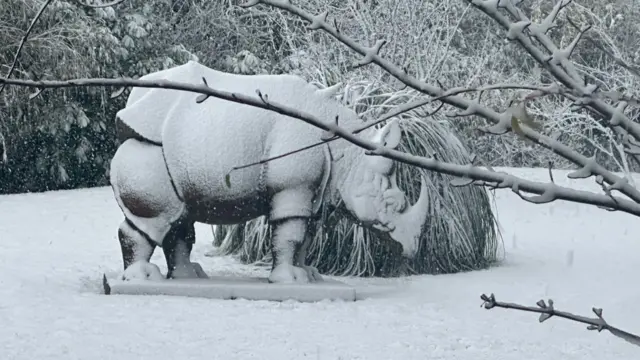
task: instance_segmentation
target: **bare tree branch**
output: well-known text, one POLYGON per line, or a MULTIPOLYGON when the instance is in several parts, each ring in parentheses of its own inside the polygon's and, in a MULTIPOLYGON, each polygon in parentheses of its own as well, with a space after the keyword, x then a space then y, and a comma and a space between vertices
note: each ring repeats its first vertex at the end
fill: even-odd
MULTIPOLYGON (((46 0, 42 5, 35 17, 31 21, 30 25, 23 36, 16 52, 11 66, 5 78, 10 78, 13 73, 15 69, 21 52, 34 26, 37 22, 47 7, 53 0, 46 0)), ((4 89, 6 84, 2 84, 0 87, 0 95, 4 89)))
POLYGON ((590 318, 554 309, 554 301, 549 299, 547 304, 544 300, 540 300, 536 303, 539 307, 533 307, 525 306, 513 303, 500 302, 496 301, 494 294, 488 295, 482 293, 481 298, 483 302, 482 306, 486 309, 500 308, 509 309, 538 313, 540 314, 539 321, 541 323, 554 316, 589 325, 586 329, 591 330, 596 330, 599 332, 607 330, 615 336, 623 339, 636 346, 640 346, 640 336, 625 331, 608 324, 604 319, 602 315, 602 309, 594 308, 592 310, 597 317, 595 318, 590 318))
MULTIPOLYGON (((626 199, 563 187, 552 183, 543 183, 526 180, 506 173, 482 169, 471 164, 463 165, 444 162, 432 158, 416 156, 385 147, 355 135, 331 121, 324 121, 306 112, 269 101, 268 94, 263 94, 257 89, 258 97, 212 89, 206 85, 206 80, 200 85, 162 80, 104 79, 76 79, 64 81, 38 81, 0 78, 0 83, 41 89, 46 88, 95 87, 135 87, 172 89, 202 94, 193 100, 202 103, 208 97, 214 97, 275 112, 298 119, 328 132, 366 150, 368 155, 385 157, 403 163, 438 172, 479 181, 478 185, 491 184, 497 188, 508 188, 520 196, 522 191, 539 196, 527 197, 528 202, 545 203, 560 199, 618 210, 640 216, 640 204, 626 199)), ((586 174, 593 173, 593 168, 598 166, 592 158, 584 168, 574 173, 573 177, 582 177, 586 174)), ((611 188, 619 191, 629 184, 622 177, 611 188)))

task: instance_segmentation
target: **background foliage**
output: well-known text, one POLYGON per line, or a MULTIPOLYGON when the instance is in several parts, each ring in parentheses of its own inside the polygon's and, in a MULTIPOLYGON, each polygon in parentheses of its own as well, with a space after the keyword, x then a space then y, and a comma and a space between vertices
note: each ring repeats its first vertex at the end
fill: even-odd
MULTIPOLYGON (((41 79, 92 77, 137 76, 195 59, 208 66, 236 73, 272 73, 293 72, 326 85, 342 81, 359 89, 360 93, 352 91, 361 103, 374 104, 381 88, 400 85, 374 66, 353 69, 354 55, 340 44, 321 33, 307 31, 300 20, 276 10, 257 7, 247 10, 234 6, 235 1, 179 0, 128 0, 113 8, 91 9, 72 1, 53 1, 37 24, 24 49, 14 76, 41 79)), ((304 6, 315 13, 325 9, 340 16, 340 29, 366 44, 384 35, 389 41, 382 54, 395 63, 404 65, 422 77, 451 87, 503 82, 537 82, 545 80, 530 58, 518 56, 517 45, 503 41, 495 24, 462 1, 380 0, 310 0, 304 6)), ((0 168, 0 194, 106 185, 109 161, 117 145, 114 141, 114 113, 125 104, 126 95, 111 100, 110 89, 73 89, 45 92, 32 101, 26 101, 27 89, 7 88, 0 97, 0 127, 6 137, 10 163, 0 168)), ((591 23, 594 27, 586 36, 593 46, 580 46, 576 57, 583 71, 635 96, 639 91, 638 82, 597 47, 603 48, 632 64, 640 59, 638 11, 632 0, 577 0, 572 7, 571 20, 577 23, 591 23)), ((550 160, 558 167, 569 167, 566 162, 513 136, 496 137, 477 132, 483 120, 472 118, 467 121, 456 120, 451 126, 470 150, 491 165, 516 166, 546 166, 550 160)), ((535 115, 545 116, 549 128, 563 127, 564 140, 591 154, 598 148, 597 155, 611 170, 622 170, 625 164, 616 150, 617 138, 587 114, 563 114, 550 109, 558 108, 557 99, 548 99, 533 110, 535 115)), ((3 0, 0 4, 0 72, 6 73, 21 39, 43 0, 3 0)), ((553 1, 535 0, 522 2, 521 7, 539 18, 553 6, 553 1)), ((554 34, 561 44, 568 44, 575 34, 567 20, 562 17, 554 34)), ((493 106, 503 105, 508 99, 489 96, 493 106)), ((372 113, 385 108, 384 103, 371 108, 372 113)), ((447 121, 445 115, 438 115, 437 121, 447 121)))

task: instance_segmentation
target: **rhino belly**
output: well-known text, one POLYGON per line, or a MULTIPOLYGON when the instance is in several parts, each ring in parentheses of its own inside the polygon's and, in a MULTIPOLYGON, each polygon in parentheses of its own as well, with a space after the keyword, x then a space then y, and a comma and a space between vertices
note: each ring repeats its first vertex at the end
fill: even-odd
POLYGON ((231 118, 224 121, 217 116, 200 117, 183 111, 180 117, 171 118, 165 123, 163 131, 163 146, 167 167, 180 197, 185 202, 189 214, 195 221, 212 224, 241 223, 268 213, 269 200, 263 166, 257 165, 231 171, 234 167, 259 161, 263 158, 266 137, 270 129, 267 122, 249 121, 242 117, 231 118))
POLYGON ((195 221, 208 224, 217 225, 222 225, 243 223, 252 219, 268 214, 268 207, 269 203, 263 195, 258 197, 239 199, 232 201, 221 201, 213 199, 202 202, 194 202, 187 206, 187 210, 190 217, 195 221))

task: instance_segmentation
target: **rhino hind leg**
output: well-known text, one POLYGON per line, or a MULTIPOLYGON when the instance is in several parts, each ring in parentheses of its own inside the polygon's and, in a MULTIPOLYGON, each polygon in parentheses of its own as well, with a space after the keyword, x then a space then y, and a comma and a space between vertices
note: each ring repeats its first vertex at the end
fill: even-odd
POLYGON ((157 280, 162 278, 162 274, 157 266, 149 262, 152 255, 155 249, 156 245, 144 236, 141 232, 134 228, 130 222, 125 219, 121 224, 118 230, 118 237, 120 242, 124 267, 124 272, 121 276, 122 280, 152 279, 157 280))
POLYGON ((163 242, 163 250, 167 264, 168 273, 166 277, 170 279, 187 278, 208 278, 207 274, 205 273, 200 264, 191 262, 190 256, 195 240, 195 230, 193 222, 185 221, 178 221, 172 228, 167 235, 163 242))
POLYGON ((169 234, 186 215, 185 206, 176 193, 165 165, 161 147, 133 139, 129 139, 122 143, 116 152, 111 162, 110 181, 116 200, 126 219, 121 225, 118 232, 125 269, 121 279, 126 280, 145 278, 150 279, 158 279, 160 272, 157 266, 148 262, 156 246, 163 246, 164 240, 176 236, 169 234))

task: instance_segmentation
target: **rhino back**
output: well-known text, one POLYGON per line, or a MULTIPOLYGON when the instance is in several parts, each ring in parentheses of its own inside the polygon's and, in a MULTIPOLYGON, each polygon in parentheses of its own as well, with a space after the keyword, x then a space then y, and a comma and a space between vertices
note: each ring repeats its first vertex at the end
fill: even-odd
MULTIPOLYGON (((338 108, 338 103, 324 98, 320 98, 316 93, 316 88, 299 77, 291 75, 239 75, 222 72, 212 69, 193 61, 190 61, 182 65, 144 75, 141 80, 157 80, 161 79, 178 82, 201 84, 204 77, 212 88, 225 91, 242 93, 246 95, 255 96, 258 89, 271 99, 294 108, 306 111, 322 118, 333 117, 336 112, 345 111, 338 108)), ((196 106, 195 101, 199 94, 170 89, 148 88, 134 87, 129 96, 125 107, 116 114, 117 135, 121 141, 134 137, 160 144, 162 143, 162 128, 168 114, 177 108, 185 110, 184 98, 188 98, 194 102, 188 106, 196 106)), ((214 99, 218 102, 225 100, 209 98, 208 103, 214 99)))
MULTIPOLYGON (((261 166, 253 166, 231 172, 229 180, 231 186, 227 186, 225 176, 232 168, 259 161, 268 157, 281 154, 319 141, 322 134, 321 130, 298 120, 270 111, 211 97, 198 105, 195 101, 197 94, 180 92, 171 100, 173 104, 166 114, 161 136, 168 168, 177 187, 186 201, 192 203, 196 201, 209 204, 235 202, 239 203, 266 200, 270 179, 278 182, 277 186, 294 186, 299 183, 320 181, 323 167, 314 166, 313 171, 303 171, 305 164, 321 164, 323 153, 317 149, 309 151, 305 154, 286 158, 268 165, 290 170, 268 177, 265 169, 261 166)), ((269 100, 277 102, 321 116, 333 112, 316 97, 314 86, 297 77, 288 75, 236 75, 216 71, 191 62, 189 80, 200 82, 204 75, 210 87, 256 97, 256 89, 267 95, 269 100)))

